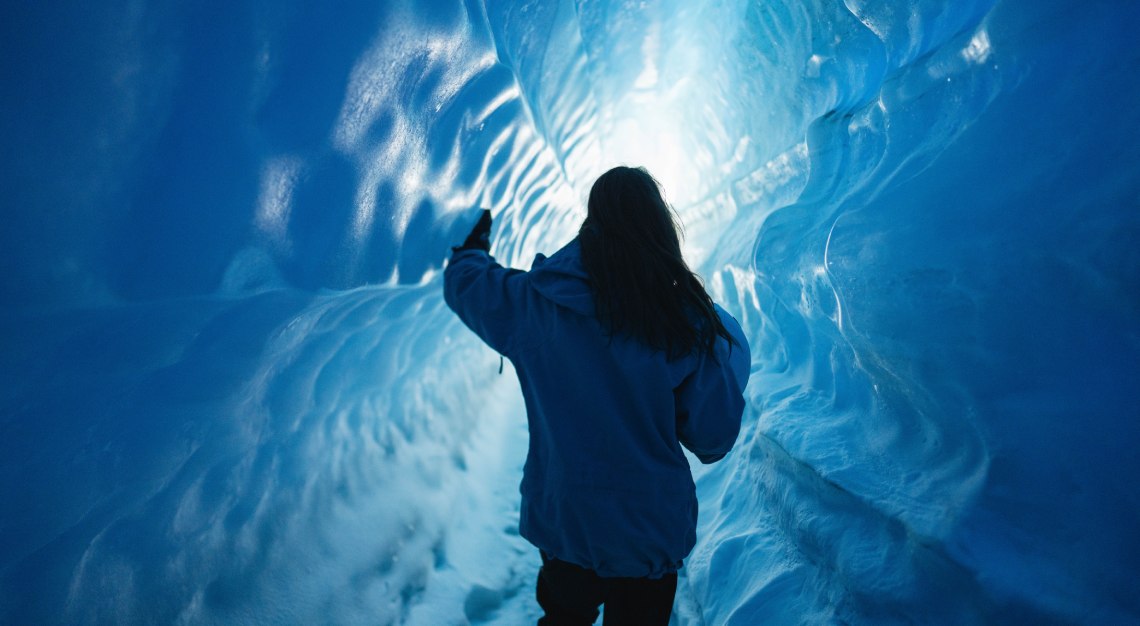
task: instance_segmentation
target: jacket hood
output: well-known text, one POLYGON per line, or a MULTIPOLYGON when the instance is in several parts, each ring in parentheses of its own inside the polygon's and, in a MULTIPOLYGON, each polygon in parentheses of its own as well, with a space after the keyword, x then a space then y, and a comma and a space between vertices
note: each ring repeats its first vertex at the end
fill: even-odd
POLYGON ((590 288, 588 275, 581 261, 581 250, 579 240, 575 238, 552 256, 548 257, 540 253, 535 257, 529 276, 530 284, 545 298, 576 313, 584 315, 593 315, 595 311, 594 297, 590 288))

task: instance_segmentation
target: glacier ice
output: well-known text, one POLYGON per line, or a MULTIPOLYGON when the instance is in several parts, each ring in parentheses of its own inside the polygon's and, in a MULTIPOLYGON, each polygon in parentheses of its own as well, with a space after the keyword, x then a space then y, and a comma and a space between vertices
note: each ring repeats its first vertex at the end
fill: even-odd
POLYGON ((1140 623, 1133 578, 1140 564, 1140 456, 1140 157, 1139 4, 1125 0, 1016 3, 1009 0, 542 2, 503 1, 148 3, 114 1, 94 4, 8 3, 2 11, 2 205, 0 306, 0 623, 528 623, 536 614, 531 588, 538 558, 517 533, 517 484, 527 437, 513 377, 442 306, 439 272, 473 205, 494 209, 496 256, 522 268, 572 235, 591 179, 616 162, 642 163, 658 176, 686 226, 686 254, 749 334, 754 356, 745 425, 735 451, 719 465, 695 469, 702 508, 697 546, 685 565, 674 620, 678 624, 833 623, 1140 623))

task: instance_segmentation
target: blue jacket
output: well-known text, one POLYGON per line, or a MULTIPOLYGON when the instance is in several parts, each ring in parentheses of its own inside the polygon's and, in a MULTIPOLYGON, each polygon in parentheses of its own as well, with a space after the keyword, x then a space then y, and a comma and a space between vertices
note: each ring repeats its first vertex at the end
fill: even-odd
POLYGON ((520 381, 528 416, 530 443, 521 486, 520 534, 548 555, 593 570, 606 577, 658 577, 677 570, 694 545, 697 508, 694 483, 681 444, 706 464, 720 459, 732 448, 739 431, 751 355, 739 324, 718 305, 715 309, 739 346, 718 338, 714 356, 693 354, 669 361, 664 354, 626 336, 608 337, 595 316, 594 302, 576 239, 549 258, 538 254, 530 272, 504 268, 482 250, 459 250, 445 271, 445 300, 466 325, 494 349, 512 361, 520 381))

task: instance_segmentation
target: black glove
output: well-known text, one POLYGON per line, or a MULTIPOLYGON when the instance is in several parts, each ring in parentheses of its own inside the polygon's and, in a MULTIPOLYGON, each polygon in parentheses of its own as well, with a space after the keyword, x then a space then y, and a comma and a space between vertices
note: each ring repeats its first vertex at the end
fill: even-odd
POLYGON ((461 246, 456 246, 452 248, 453 252, 457 252, 461 250, 474 249, 482 250, 488 253, 490 248, 490 234, 492 222, 491 211, 488 209, 484 209, 480 218, 471 231, 461 246))

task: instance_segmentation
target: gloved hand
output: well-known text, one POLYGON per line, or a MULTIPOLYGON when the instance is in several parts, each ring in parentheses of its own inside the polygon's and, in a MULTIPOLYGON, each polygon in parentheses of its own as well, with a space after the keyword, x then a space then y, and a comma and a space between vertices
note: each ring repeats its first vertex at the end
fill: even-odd
POLYGON ((469 249, 478 249, 489 253, 490 245, 490 234, 492 222, 491 211, 488 209, 484 209, 480 218, 471 231, 461 246, 456 246, 452 248, 453 252, 469 249))

